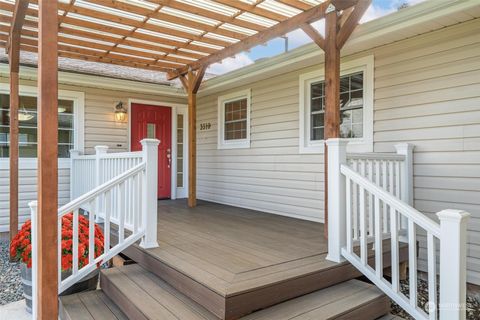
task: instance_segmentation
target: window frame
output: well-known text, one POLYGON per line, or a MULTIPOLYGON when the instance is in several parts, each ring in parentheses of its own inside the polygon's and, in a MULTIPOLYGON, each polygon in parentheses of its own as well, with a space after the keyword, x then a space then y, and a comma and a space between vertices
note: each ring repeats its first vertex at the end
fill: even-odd
POLYGON ((218 142, 217 149, 222 149, 250 148, 250 131, 251 103, 251 89, 247 89, 245 90, 237 91, 226 95, 218 96, 218 142), (244 139, 225 140, 225 104, 236 100, 245 99, 247 99, 246 138, 244 139))
MULTIPOLYGON (((73 141, 74 149, 83 152, 84 150, 84 112, 85 96, 84 92, 65 90, 58 90, 58 98, 61 99, 73 101, 73 141)), ((25 96, 38 97, 38 91, 37 87, 25 85, 19 85, 19 96, 25 96)), ((19 168, 36 168, 37 161, 38 157, 33 158, 19 157, 19 168)), ((68 168, 70 165, 70 158, 58 158, 58 163, 60 168, 68 168)), ((0 83, 0 94, 10 94, 10 87, 8 83, 0 83)), ((9 158, 5 157, 6 158, 0 158, 0 165, 9 165, 9 158)), ((37 129, 38 131, 38 124, 37 129)))
MULTIPOLYGON (((363 86, 363 138, 346 138, 349 142, 347 149, 350 152, 373 152, 373 106, 374 84, 374 56, 369 56, 349 61, 341 64, 340 76, 352 74, 358 72, 363 72, 364 77, 363 86)), ((324 153, 324 148, 325 140, 311 140, 311 85, 316 82, 325 81, 323 65, 320 69, 300 75, 299 80, 299 153, 324 153)))

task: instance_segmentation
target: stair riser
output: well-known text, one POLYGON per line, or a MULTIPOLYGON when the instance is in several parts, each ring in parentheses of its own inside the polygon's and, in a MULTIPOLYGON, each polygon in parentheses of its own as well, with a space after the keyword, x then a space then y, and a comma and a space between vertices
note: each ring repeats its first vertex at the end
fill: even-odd
POLYGON ((100 286, 105 293, 120 309, 129 319, 142 320, 150 320, 133 304, 132 304, 130 300, 123 294, 120 291, 114 284, 109 281, 108 277, 104 276, 101 273, 100 280, 100 286))

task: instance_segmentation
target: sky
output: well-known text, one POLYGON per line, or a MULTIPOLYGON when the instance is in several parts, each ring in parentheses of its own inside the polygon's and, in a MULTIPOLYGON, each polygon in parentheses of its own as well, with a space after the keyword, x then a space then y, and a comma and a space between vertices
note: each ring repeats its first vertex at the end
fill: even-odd
MULTIPOLYGON (((248 51, 238 54, 233 58, 228 58, 219 63, 213 64, 208 70, 208 72, 216 75, 223 74, 253 63, 259 59, 274 56, 285 52, 285 40, 281 37, 268 42, 264 45, 257 46, 248 51)), ((425 0, 372 0, 372 4, 367 10, 360 22, 361 23, 370 21, 396 11, 401 5, 405 4, 412 6, 425 0)), ((287 34, 289 50, 291 50, 313 41, 300 29, 287 34)), ((324 34, 324 20, 312 24, 320 33, 324 34)))

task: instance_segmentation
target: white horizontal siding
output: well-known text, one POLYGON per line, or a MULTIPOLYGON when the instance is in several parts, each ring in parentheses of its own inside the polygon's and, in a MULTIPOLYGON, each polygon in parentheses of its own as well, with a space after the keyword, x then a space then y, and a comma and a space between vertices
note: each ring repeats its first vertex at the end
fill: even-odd
MULTIPOLYGON (((446 208, 466 210, 473 215, 468 227, 468 254, 467 265, 469 282, 480 284, 480 39, 477 35, 480 31, 480 21, 474 21, 437 32, 431 36, 408 40, 405 46, 397 45, 377 49, 375 53, 376 60, 375 81, 374 149, 378 152, 393 152, 393 145, 399 142, 408 142, 415 145, 414 164, 414 203, 416 208, 433 219, 437 220, 435 213, 446 208)), ((425 236, 419 236, 420 245, 419 268, 426 270, 425 236)))
MULTIPOLYGON (((472 213, 468 239, 468 281, 480 285, 480 41, 480 20, 475 20, 361 53, 343 59, 350 59, 373 54, 375 59, 374 128, 374 151, 379 152, 394 152, 394 145, 402 141, 415 144, 414 169, 415 207, 436 220, 435 213, 446 208, 462 209, 472 213)), ((319 68, 314 66, 267 79, 221 93, 221 95, 250 87, 252 95, 251 122, 251 149, 217 150, 217 94, 200 97, 198 104, 198 123, 212 122, 212 130, 198 132, 198 198, 323 222, 323 155, 299 154, 298 146, 299 128, 298 75, 319 68)), ((425 269, 424 249, 426 240, 419 235, 421 248, 419 266, 425 269)))

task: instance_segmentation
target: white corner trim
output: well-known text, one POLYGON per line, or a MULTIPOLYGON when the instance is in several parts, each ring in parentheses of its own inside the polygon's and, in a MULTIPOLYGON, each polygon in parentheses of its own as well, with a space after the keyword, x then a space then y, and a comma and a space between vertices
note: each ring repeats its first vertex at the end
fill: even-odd
MULTIPOLYGON (((105 76, 83 74, 63 71, 58 71, 58 80, 59 84, 82 86, 92 88, 99 88, 111 90, 160 95, 180 97, 188 97, 182 88, 171 85, 171 86, 159 84, 143 82, 131 80, 118 79, 105 76)), ((37 69, 33 67, 21 66, 20 69, 20 79, 37 81, 37 69)), ((9 76, 9 69, 8 64, 0 63, 0 76, 8 78, 9 76)))
MULTIPOLYGON (((346 62, 341 64, 341 75, 349 74, 359 71, 364 71, 364 96, 363 119, 363 138, 357 139, 349 139, 348 152, 373 152, 373 131, 374 87, 374 55, 368 56, 346 62)), ((304 154, 315 154, 324 153, 325 140, 313 141, 309 141, 310 131, 310 86, 313 82, 324 81, 324 71, 323 68, 299 75, 299 153, 304 154)))
POLYGON ((217 135, 218 139, 217 148, 220 149, 231 149, 246 148, 250 148, 250 134, 251 104, 251 89, 246 89, 244 90, 238 91, 224 95, 218 97, 218 131, 217 135), (229 102, 243 98, 247 98, 247 126, 246 139, 243 139, 227 141, 224 138, 224 134, 225 104, 229 102))
MULTIPOLYGON (((83 152, 84 150, 84 139, 85 131, 84 133, 85 125, 84 127, 85 107, 85 93, 77 91, 62 90, 58 90, 58 98, 61 99, 72 100, 74 103, 74 122, 73 126, 74 132, 74 149, 83 152)), ((38 91, 37 87, 31 86, 19 85, 19 91, 20 95, 38 97, 38 91)), ((10 88, 8 83, 0 83, 0 93, 5 94, 10 94, 10 88)))

